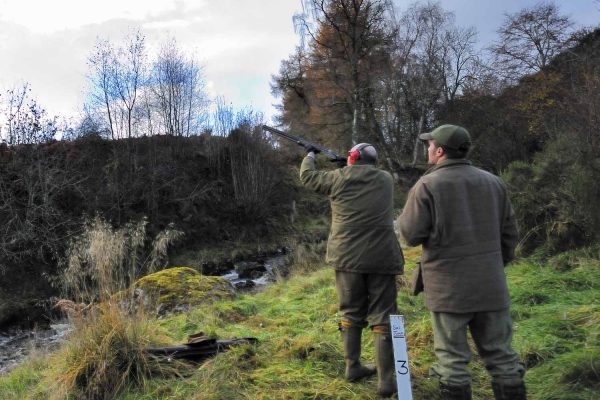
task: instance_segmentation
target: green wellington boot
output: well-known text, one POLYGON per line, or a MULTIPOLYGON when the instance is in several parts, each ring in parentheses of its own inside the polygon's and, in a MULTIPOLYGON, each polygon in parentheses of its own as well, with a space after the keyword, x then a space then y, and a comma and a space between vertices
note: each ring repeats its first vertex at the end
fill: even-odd
POLYGON ((374 335, 375 345, 375 352, 377 365, 378 381, 377 395, 387 398, 393 396, 397 391, 397 386, 395 376, 395 368, 394 355, 391 335, 387 334, 377 333, 374 335))
POLYGON ((511 385, 500 384, 496 382, 492 382, 492 387, 495 399, 498 400, 526 400, 526 388, 523 382, 519 384, 511 385))
POLYGON ((361 342, 362 328, 356 327, 349 327, 343 329, 341 332, 343 341, 346 367, 345 370, 345 376, 348 381, 354 382, 364 378, 372 376, 376 373, 376 369, 371 366, 365 366, 360 363, 361 347, 361 342))
POLYGON ((440 382, 439 386, 440 388, 440 392, 442 400, 472 400, 472 395, 471 386, 469 385, 455 386, 457 385, 447 385, 440 382))

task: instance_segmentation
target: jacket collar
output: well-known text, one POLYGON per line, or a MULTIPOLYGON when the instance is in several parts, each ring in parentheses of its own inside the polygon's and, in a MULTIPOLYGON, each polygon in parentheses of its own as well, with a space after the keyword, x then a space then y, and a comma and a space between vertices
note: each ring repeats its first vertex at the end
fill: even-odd
POLYGON ((362 160, 358 159, 360 160, 356 160, 354 164, 351 166, 358 165, 363 165, 375 166, 375 164, 373 163, 362 160))
POLYGON ((458 165, 469 165, 473 164, 469 160, 465 159, 446 159, 439 163, 435 165, 434 165, 427 170, 424 175, 426 175, 438 170, 442 168, 458 165))

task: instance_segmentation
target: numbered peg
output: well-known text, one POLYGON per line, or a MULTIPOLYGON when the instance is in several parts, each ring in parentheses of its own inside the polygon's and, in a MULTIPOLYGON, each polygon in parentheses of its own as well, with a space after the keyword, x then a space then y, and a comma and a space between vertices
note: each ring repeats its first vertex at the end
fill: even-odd
POLYGON ((390 315, 390 320, 395 363, 396 378, 399 400, 412 400, 412 392, 410 380, 410 371, 408 361, 408 357, 404 324, 404 319, 402 315, 390 315))

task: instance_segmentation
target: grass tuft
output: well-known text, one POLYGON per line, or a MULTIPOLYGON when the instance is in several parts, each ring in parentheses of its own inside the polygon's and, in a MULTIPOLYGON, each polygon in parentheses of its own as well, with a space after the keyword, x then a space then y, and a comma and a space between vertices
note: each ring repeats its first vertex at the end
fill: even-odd
POLYGON ((144 348, 165 344, 167 339, 160 340, 162 336, 152 322, 143 315, 133 315, 123 312, 119 305, 108 302, 98 306, 84 319, 77 322, 75 332, 61 349, 50 357, 49 362, 51 366, 44 375, 43 386, 49 388, 49 394, 51 399, 61 399, 70 397, 92 399, 112 399, 128 385, 143 385, 145 380, 153 376, 175 376, 178 369, 164 366, 158 359, 146 354, 144 348))

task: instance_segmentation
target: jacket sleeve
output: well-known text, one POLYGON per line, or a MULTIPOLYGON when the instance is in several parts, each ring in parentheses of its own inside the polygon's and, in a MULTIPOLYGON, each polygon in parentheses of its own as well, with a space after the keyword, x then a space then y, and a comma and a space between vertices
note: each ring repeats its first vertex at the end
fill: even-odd
POLYGON ((432 207, 429 194, 425 185, 419 180, 409 192, 403 211, 399 218, 399 224, 400 234, 408 246, 415 246, 426 243, 430 235, 432 228, 433 221, 432 214, 432 207))
POLYGON ((300 180, 304 186, 321 194, 330 195, 331 193, 334 182, 333 171, 317 171, 315 165, 315 160, 311 157, 306 156, 302 162, 300 172, 300 180))
POLYGON ((501 226, 501 246, 503 261, 505 265, 507 264, 515 258, 515 251, 518 241, 518 228, 515 213, 507 193, 505 192, 505 200, 502 225, 501 226))

